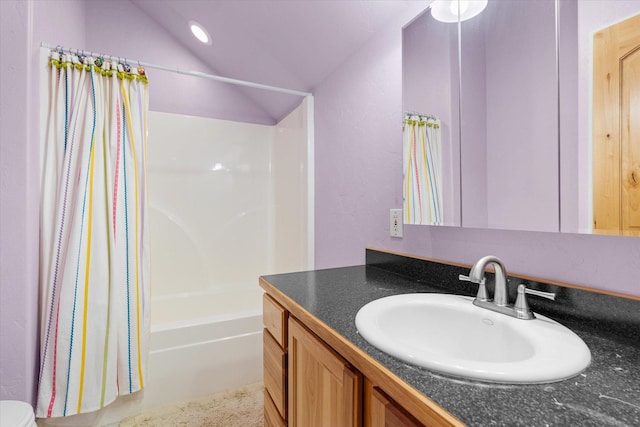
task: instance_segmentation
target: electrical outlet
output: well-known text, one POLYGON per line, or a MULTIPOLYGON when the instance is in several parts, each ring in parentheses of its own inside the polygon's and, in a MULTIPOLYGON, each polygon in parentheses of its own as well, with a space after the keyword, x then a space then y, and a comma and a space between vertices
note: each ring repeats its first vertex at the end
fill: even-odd
POLYGON ((402 209, 390 209, 390 236, 395 237, 403 237, 403 228, 402 209))

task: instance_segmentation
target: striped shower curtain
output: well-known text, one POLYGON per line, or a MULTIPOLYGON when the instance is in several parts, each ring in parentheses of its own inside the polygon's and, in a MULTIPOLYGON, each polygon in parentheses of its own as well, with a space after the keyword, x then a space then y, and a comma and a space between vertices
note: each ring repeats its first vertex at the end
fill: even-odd
POLYGON ((146 149, 148 98, 147 79, 142 69, 97 58, 51 52, 48 67, 48 84, 44 89, 48 105, 41 155, 40 262, 41 309, 41 351, 38 395, 36 412, 38 417, 56 417, 95 411, 114 401, 118 395, 134 393, 144 387, 149 327, 149 265, 146 180, 146 149))
POLYGON ((403 122, 403 202, 404 224, 415 224, 442 225, 443 221, 442 154, 440 136, 440 119, 433 116, 426 116, 415 114, 407 114, 403 122))

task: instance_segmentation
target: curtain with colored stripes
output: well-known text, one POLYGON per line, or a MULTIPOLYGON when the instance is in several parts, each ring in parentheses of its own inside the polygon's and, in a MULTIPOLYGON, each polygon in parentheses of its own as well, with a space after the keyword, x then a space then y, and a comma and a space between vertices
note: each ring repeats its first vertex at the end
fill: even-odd
POLYGON ((414 114, 407 114, 403 122, 403 206, 404 224, 414 224, 443 225, 442 153, 440 131, 440 119, 433 116, 425 116, 414 114))
POLYGON ((149 253, 147 217, 146 147, 148 102, 148 85, 144 69, 91 57, 51 52, 48 65, 48 85, 42 88, 48 95, 48 106, 41 157, 40 261, 41 311, 41 351, 37 411, 37 417, 56 417, 95 411, 114 401, 118 395, 133 393, 144 388, 149 330, 149 253))

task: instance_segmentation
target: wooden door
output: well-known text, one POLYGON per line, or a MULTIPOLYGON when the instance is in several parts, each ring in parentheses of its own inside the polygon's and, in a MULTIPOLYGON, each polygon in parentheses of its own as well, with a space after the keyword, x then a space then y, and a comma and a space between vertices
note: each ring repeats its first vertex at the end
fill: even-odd
POLYGON ((593 43, 594 67, 593 116, 593 166, 594 232, 602 234, 616 234, 640 236, 640 14, 595 33, 593 43))
POLYGON ((377 387, 371 388, 370 405, 370 412, 369 416, 365 416, 367 427, 424 427, 424 425, 418 421, 390 398, 381 390, 377 387))
POLYGON ((295 319, 289 318, 288 395, 289 427, 349 427, 361 425, 362 399, 362 376, 343 359, 295 319))

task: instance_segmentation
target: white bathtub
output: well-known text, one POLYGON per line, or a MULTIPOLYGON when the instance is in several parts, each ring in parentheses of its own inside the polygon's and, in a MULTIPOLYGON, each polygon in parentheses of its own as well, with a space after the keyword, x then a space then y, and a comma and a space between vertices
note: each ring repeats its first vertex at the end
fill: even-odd
POLYGON ((243 288, 231 291, 189 294, 152 298, 151 313, 151 335, 147 382, 144 398, 144 409, 201 397, 215 392, 239 387, 262 380, 262 312, 261 308, 262 290, 256 285, 251 288, 243 288))

